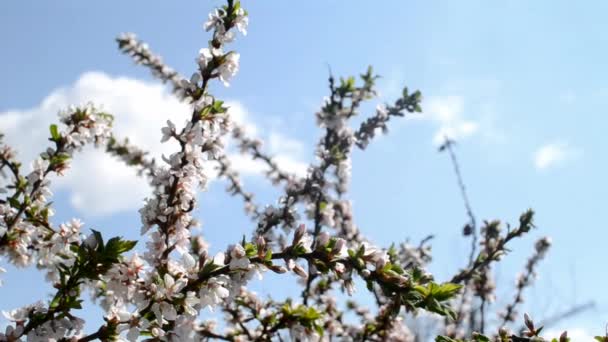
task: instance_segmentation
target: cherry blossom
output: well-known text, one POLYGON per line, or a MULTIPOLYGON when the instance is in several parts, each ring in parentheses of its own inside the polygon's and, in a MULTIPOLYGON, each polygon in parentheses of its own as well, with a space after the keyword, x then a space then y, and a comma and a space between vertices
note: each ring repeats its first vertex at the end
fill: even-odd
MULTIPOLYGON (((289 337, 297 341, 360 340, 412 341, 412 335, 403 317, 411 312, 429 311, 446 318, 446 331, 458 331, 460 315, 452 309, 453 300, 461 295, 461 288, 474 288, 479 298, 492 299, 493 286, 487 269, 505 253, 507 242, 528 232, 533 227, 531 210, 520 217, 520 225, 503 233, 498 222, 484 225, 483 253, 446 283, 437 281, 425 269, 431 253, 423 244, 418 247, 406 243, 388 248, 379 247, 364 237, 355 223, 353 204, 347 197, 351 175, 353 149, 365 149, 378 131, 386 132, 389 119, 420 112, 421 93, 407 91, 392 104, 379 104, 372 115, 353 128, 352 119, 361 113, 362 103, 375 97, 375 77, 371 68, 361 76, 362 86, 353 78, 336 80, 330 75, 330 93, 314 116, 322 132, 306 176, 297 176, 283 170, 257 139, 250 138, 242 128, 232 124, 227 104, 212 94, 210 84, 218 81, 228 87, 240 69, 240 54, 227 47, 240 34, 246 35, 250 17, 239 1, 227 0, 225 5, 212 11, 203 29, 213 32, 208 44, 199 50, 189 80, 179 75, 131 33, 117 37, 119 49, 136 62, 149 68, 154 76, 172 85, 175 95, 190 107, 192 116, 182 124, 168 120, 158 133, 161 143, 173 141, 176 149, 157 160, 125 138, 121 140, 112 134, 113 116, 91 103, 70 107, 58 113, 60 125, 50 125, 50 145, 32 161, 30 172, 23 172, 12 149, 0 142, 0 168, 7 171, 0 204, 0 258, 18 267, 34 265, 43 271, 54 289, 50 299, 2 313, 10 322, 0 337, 0 341, 78 341, 107 340, 130 341, 151 337, 156 341, 197 341, 215 339, 234 341, 267 341, 289 337), (64 176, 74 154, 90 143, 136 168, 140 176, 147 177, 151 190, 139 211, 141 226, 139 242, 117 237, 108 238, 78 219, 54 224, 50 174, 64 176), (243 199, 247 213, 253 221, 253 233, 211 257, 203 232, 214 227, 203 226, 197 218, 200 194, 206 190, 214 169, 229 182, 228 192, 243 199), (247 192, 229 160, 229 143, 267 167, 267 177, 281 194, 267 206, 255 204, 253 194, 247 192), (270 273, 295 275, 303 289, 298 298, 262 299, 248 289, 252 283, 263 279, 270 273), (86 292, 104 312, 104 323, 95 329, 84 329, 85 322, 77 316, 86 292), (356 278, 361 280, 377 302, 375 311, 336 299, 338 292, 354 295, 356 278), (202 317, 203 309, 225 314, 222 326, 202 317), (344 318, 353 316, 360 324, 344 318)), ((520 291, 533 279, 534 267, 550 247, 549 239, 541 239, 517 283, 520 291)), ((525 322, 532 337, 538 330, 528 316, 525 322)), ((505 322, 512 318, 515 305, 507 307, 505 322)))

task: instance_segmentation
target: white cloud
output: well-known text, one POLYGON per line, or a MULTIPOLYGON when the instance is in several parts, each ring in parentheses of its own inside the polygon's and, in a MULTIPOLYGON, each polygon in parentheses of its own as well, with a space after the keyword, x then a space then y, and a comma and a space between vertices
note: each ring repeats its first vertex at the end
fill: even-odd
POLYGON ((424 117, 435 122, 439 127, 433 138, 434 144, 441 144, 447 137, 451 139, 460 140, 468 137, 478 132, 479 128, 479 123, 471 120, 465 119, 463 115, 464 111, 464 98, 460 96, 437 96, 429 98, 424 106, 424 117))
MULTIPOLYGON (((250 115, 240 103, 233 102, 229 103, 232 120, 244 128, 248 136, 261 138, 264 143, 263 149, 269 153, 283 170, 301 176, 305 176, 309 165, 301 160, 304 153, 304 148, 301 142, 288 137, 275 130, 271 130, 266 135, 261 136, 259 127, 254 124, 250 121, 250 115)), ((253 160, 248 156, 233 152, 228 155, 234 168, 245 174, 259 174, 264 173, 267 169, 266 165, 260 161, 253 160)))
MULTIPOLYGON (((96 104, 102 105, 105 110, 115 115, 114 133, 119 137, 129 137, 131 142, 147 151, 154 151, 153 156, 160 157, 163 153, 167 155, 176 149, 176 145, 160 143, 160 130, 168 118, 180 126, 189 116, 188 106, 180 102, 158 83, 149 83, 125 77, 111 77, 101 72, 89 72, 83 74, 73 85, 52 91, 38 106, 24 110, 11 110, 0 114, 0 131, 5 133, 7 143, 17 149, 19 158, 27 168, 32 160, 49 145, 48 138, 48 128, 51 123, 57 122, 57 112, 69 105, 91 101, 96 104)), ((69 200, 75 208, 87 214, 101 215, 140 207, 143 199, 149 192, 146 181, 137 177, 135 171, 99 150, 90 148, 74 157, 72 167, 67 175, 53 180, 54 189, 66 190, 69 194, 69 200)), ((237 102, 228 103, 234 119, 246 127, 252 134, 269 139, 268 149, 271 154, 277 155, 277 162, 288 170, 302 174, 307 167, 300 161, 302 149, 300 143, 273 131, 263 135, 259 134, 260 129, 255 125, 242 105, 237 102)), ((234 166, 245 174, 254 174, 263 170, 263 166, 254 162, 236 162, 234 166)), ((243 157, 236 156, 237 161, 243 157)))
POLYGON ((580 151, 563 142, 554 142, 543 145, 536 150, 533 157, 534 165, 537 170, 543 170, 563 164, 574 159, 580 155, 580 151))

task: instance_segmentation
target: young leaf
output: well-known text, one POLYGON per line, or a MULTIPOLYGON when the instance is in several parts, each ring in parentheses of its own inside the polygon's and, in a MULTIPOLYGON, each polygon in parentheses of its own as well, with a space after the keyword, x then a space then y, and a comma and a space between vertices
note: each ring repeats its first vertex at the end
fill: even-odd
POLYGON ((59 141, 61 138, 60 133, 59 135, 58 126, 55 124, 51 124, 50 127, 51 140, 54 141, 59 141))

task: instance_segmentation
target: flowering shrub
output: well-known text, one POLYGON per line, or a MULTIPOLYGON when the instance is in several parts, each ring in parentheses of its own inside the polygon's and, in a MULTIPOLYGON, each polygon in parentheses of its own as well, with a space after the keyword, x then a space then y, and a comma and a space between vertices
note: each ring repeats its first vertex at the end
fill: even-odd
MULTIPOLYGON (((0 202, 0 255, 16 266, 36 265, 57 290, 51 299, 4 313, 11 322, 0 336, 0 341, 67 341, 118 340, 189 341, 212 340, 241 341, 293 340, 414 341, 417 334, 410 329, 411 314, 426 312, 442 318, 436 341, 476 341, 538 341, 540 329, 526 315, 522 337, 507 332, 506 327, 515 320, 524 289, 532 282, 536 267, 550 246, 549 239, 540 239, 518 282, 516 297, 505 310, 495 335, 485 336, 485 305, 495 297, 491 268, 506 252, 508 243, 533 229, 533 211, 523 212, 517 225, 504 231, 499 221, 485 222, 479 231, 469 207, 471 221, 463 232, 473 240, 470 261, 447 282, 436 281, 425 269, 432 257, 426 239, 418 247, 405 243, 383 248, 364 238, 355 223, 348 193, 352 150, 367 148, 378 131, 386 131, 389 120, 421 112, 421 93, 406 89, 392 104, 378 105, 374 113, 355 128, 350 121, 360 113, 361 104, 375 97, 376 76, 370 67, 358 80, 352 77, 341 79, 329 78, 329 94, 315 118, 323 133, 316 149, 316 160, 303 178, 282 170, 263 150, 262 144, 231 123, 227 106, 210 92, 210 83, 218 81, 227 86, 239 70, 240 54, 226 48, 239 34, 246 35, 249 17, 238 1, 231 0, 210 14, 204 28, 212 34, 209 45, 198 52, 195 71, 189 79, 182 78, 131 33, 117 38, 120 50, 151 70, 161 81, 170 83, 176 96, 192 106, 191 120, 179 125, 168 120, 158 139, 177 142, 180 148, 160 162, 152 159, 141 149, 111 134, 113 117, 92 105, 72 107, 59 114, 61 125, 50 126, 50 147, 33 162, 31 171, 25 174, 10 146, 1 145, 0 167, 5 173, 4 197, 0 202), (72 155, 91 142, 139 170, 139 174, 148 179, 152 191, 140 210, 142 242, 106 237, 96 230, 87 235, 81 221, 75 219, 54 227, 48 177, 52 173, 62 175, 69 168, 72 155), (222 253, 210 256, 204 238, 191 232, 198 223, 191 213, 197 205, 197 193, 206 187, 212 167, 228 182, 228 192, 243 199, 247 215, 257 224, 251 238, 237 241, 222 253), (223 149, 228 135, 238 142, 241 152, 267 164, 269 179, 284 192, 274 205, 258 207, 252 194, 245 190, 223 149), (269 272, 297 274, 302 286, 301 297, 282 301, 260 298, 247 289, 248 282, 269 272), (103 326, 84 329, 85 322, 76 316, 81 306, 83 292, 90 292, 105 313, 103 326), (376 308, 366 309, 355 301, 339 302, 334 294, 340 291, 352 296, 357 278, 374 295, 376 308), (223 311, 225 320, 221 325, 201 318, 201 310, 223 311), (145 245, 143 255, 132 251, 136 244, 145 245)), ((454 156, 449 142, 442 146, 454 156)))

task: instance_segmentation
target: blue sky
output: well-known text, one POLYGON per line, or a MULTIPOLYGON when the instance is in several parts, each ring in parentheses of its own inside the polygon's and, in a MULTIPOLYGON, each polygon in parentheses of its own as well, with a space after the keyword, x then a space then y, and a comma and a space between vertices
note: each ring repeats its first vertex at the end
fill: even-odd
MULTIPOLYGON (((565 328, 580 328, 601 332, 608 319, 608 297, 602 287, 608 280, 603 265, 608 237, 601 215, 608 188, 604 178, 608 164, 603 142, 607 123, 603 113, 608 101, 608 73, 604 68, 607 51, 605 15, 608 4, 599 1, 576 6, 566 1, 453 1, 426 2, 310 1, 303 2, 243 1, 250 14, 249 35, 239 38, 233 47, 241 53, 241 70, 228 89, 217 85, 215 93, 240 105, 248 123, 255 126, 260 136, 292 144, 276 143, 273 152, 289 156, 292 164, 309 161, 317 135, 313 115, 327 91, 328 64, 336 75, 358 74, 371 64, 380 75, 381 101, 391 101, 403 85, 421 90, 425 98, 421 119, 393 121, 389 135, 375 140, 365 153, 355 152, 351 195, 360 228, 381 245, 410 237, 414 241, 435 233, 433 270, 443 279, 460 266, 469 242, 459 236, 466 218, 448 156, 436 152, 434 137, 445 130, 457 136, 457 150, 475 214, 482 219, 503 219, 516 224, 519 213, 530 207, 537 211, 537 232, 513 245, 514 251, 499 268, 499 302, 511 297, 515 273, 523 266, 536 237, 551 235, 555 244, 540 269, 538 283, 526 293, 533 316, 541 318, 590 299, 597 300, 597 309, 560 324, 565 328)), ((28 1, 4 1, 0 5, 0 127, 27 127, 55 119, 54 106, 65 100, 89 97, 96 102, 111 95, 139 105, 124 107, 123 131, 135 133, 143 141, 161 132, 154 125, 173 115, 153 108, 178 108, 167 96, 144 70, 119 53, 113 39, 119 32, 132 31, 144 40, 172 66, 187 76, 193 71, 195 54, 209 39, 201 26, 215 1, 143 2, 106 1, 102 2, 60 1, 46 2, 28 1), (150 120, 142 110, 142 95, 126 93, 128 89, 149 91, 150 120), (8 117, 29 116, 16 126, 8 122, 8 117), (136 129, 140 120, 151 133, 136 129), (107 86, 96 88, 96 80, 107 86)), ((89 227, 133 237, 139 233, 139 218, 130 201, 125 177, 115 184, 80 177, 80 183, 61 182, 56 191, 57 223, 75 216, 82 218, 89 227), (102 194, 114 198, 101 213, 86 209, 89 189, 77 190, 78 184, 103 184, 102 194)), ((223 194, 222 184, 213 184, 201 198, 200 210, 207 239, 219 250, 254 227, 246 218, 232 214, 242 212, 240 202, 223 194)), ((42 295, 47 291, 34 284, 39 275, 8 270, 2 292, 2 309, 31 302, 30 292, 42 295)), ((249 188, 260 192, 260 203, 272 202, 276 195, 262 178, 250 174, 244 181, 249 188)), ((30 145, 14 147, 34 151, 36 147, 17 130, 5 132, 9 138, 30 145)), ((32 140, 45 138, 31 130, 32 140)), ((96 162, 84 156, 81 164, 96 162)), ((117 125, 121 125, 121 113, 117 111, 117 125)))

